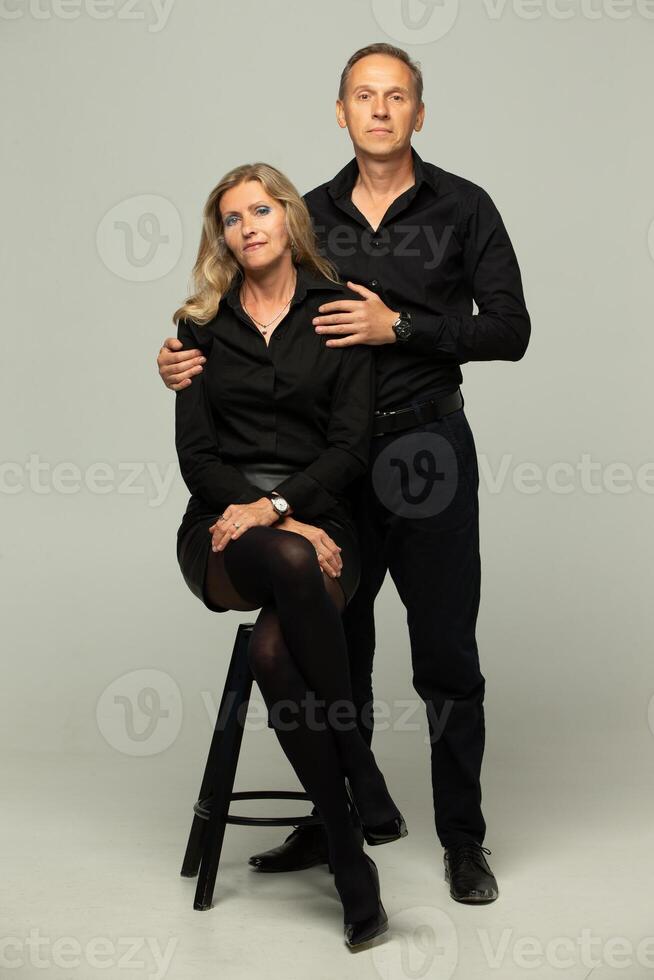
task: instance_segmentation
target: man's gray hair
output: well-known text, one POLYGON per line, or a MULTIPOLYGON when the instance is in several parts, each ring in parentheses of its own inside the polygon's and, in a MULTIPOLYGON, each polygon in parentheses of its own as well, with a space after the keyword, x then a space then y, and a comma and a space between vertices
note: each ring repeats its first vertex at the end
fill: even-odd
POLYGON ((419 62, 414 62, 406 51, 391 44, 381 42, 369 45, 358 50, 351 56, 342 72, 339 88, 338 98, 342 101, 344 97, 347 80, 353 66, 360 60, 368 55, 379 54, 389 55, 398 59, 408 66, 414 77, 418 104, 422 103, 423 89, 423 78, 419 62))

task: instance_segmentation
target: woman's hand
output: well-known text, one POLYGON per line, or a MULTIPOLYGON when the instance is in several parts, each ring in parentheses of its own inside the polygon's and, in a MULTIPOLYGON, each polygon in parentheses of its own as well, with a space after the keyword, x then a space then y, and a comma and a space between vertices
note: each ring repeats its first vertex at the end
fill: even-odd
POLYGON ((257 501, 247 504, 231 504, 223 512, 223 519, 219 519, 208 529, 212 534, 212 548, 214 552, 224 550, 229 541, 237 538, 252 526, 269 526, 279 522, 279 516, 268 497, 262 497, 257 501), (233 525, 239 524, 238 528, 233 525))
POLYGON ((313 545, 317 552, 317 558, 321 569, 333 578, 340 576, 343 563, 340 555, 341 549, 325 531, 318 527, 300 522, 289 516, 280 521, 278 528, 300 534, 308 539, 313 545))

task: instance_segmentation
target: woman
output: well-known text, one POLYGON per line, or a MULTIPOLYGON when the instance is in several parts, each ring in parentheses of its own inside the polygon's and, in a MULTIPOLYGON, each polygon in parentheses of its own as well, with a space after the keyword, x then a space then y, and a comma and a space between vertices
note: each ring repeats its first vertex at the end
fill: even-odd
POLYGON ((251 637, 248 657, 281 746, 324 822, 335 883, 343 905, 346 944, 357 948, 387 929, 376 866, 361 848, 349 814, 349 793, 369 843, 383 843, 406 835, 406 826, 351 712, 347 721, 335 707, 352 703, 347 648, 340 615, 359 582, 359 553, 348 493, 367 467, 375 390, 373 352, 366 346, 328 347, 311 322, 322 302, 355 295, 339 283, 332 266, 318 254, 308 211, 294 186, 276 169, 260 162, 231 170, 208 196, 194 278, 194 293, 173 316, 185 349, 200 347, 206 358, 205 368, 192 385, 176 391, 176 444, 181 472, 192 495, 178 532, 177 556, 187 586, 213 611, 260 609, 251 637), (311 718, 301 710, 311 703, 311 718))

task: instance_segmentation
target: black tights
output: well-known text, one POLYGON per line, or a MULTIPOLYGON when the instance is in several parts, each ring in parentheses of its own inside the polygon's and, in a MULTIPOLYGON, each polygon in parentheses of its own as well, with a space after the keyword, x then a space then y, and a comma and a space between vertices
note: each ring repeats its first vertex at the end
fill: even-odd
POLYGON ((271 724, 288 759, 323 820, 341 897, 347 894, 348 909, 354 917, 372 914, 376 907, 364 859, 353 830, 343 775, 348 774, 360 811, 365 800, 371 822, 381 822, 396 812, 373 756, 354 719, 347 647, 341 619, 345 601, 340 585, 321 571, 312 543, 301 534, 257 525, 227 544, 223 552, 210 552, 205 587, 212 603, 240 610, 262 607, 249 641, 249 664, 269 710, 271 724), (333 713, 336 702, 349 706, 349 715, 333 713))

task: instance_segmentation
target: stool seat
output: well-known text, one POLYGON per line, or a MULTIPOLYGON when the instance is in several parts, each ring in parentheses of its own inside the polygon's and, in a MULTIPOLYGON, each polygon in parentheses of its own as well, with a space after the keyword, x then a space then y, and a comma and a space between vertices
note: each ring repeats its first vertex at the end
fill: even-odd
POLYGON ((243 727, 254 679, 249 666, 248 647, 254 623, 239 624, 237 632, 198 798, 193 807, 194 815, 181 872, 184 877, 198 877, 194 903, 194 910, 205 911, 213 907, 213 900, 226 824, 253 826, 295 826, 323 823, 317 814, 293 817, 242 816, 230 813, 231 801, 255 799, 282 799, 310 801, 307 792, 267 790, 235 792, 233 789, 243 733, 243 727))

